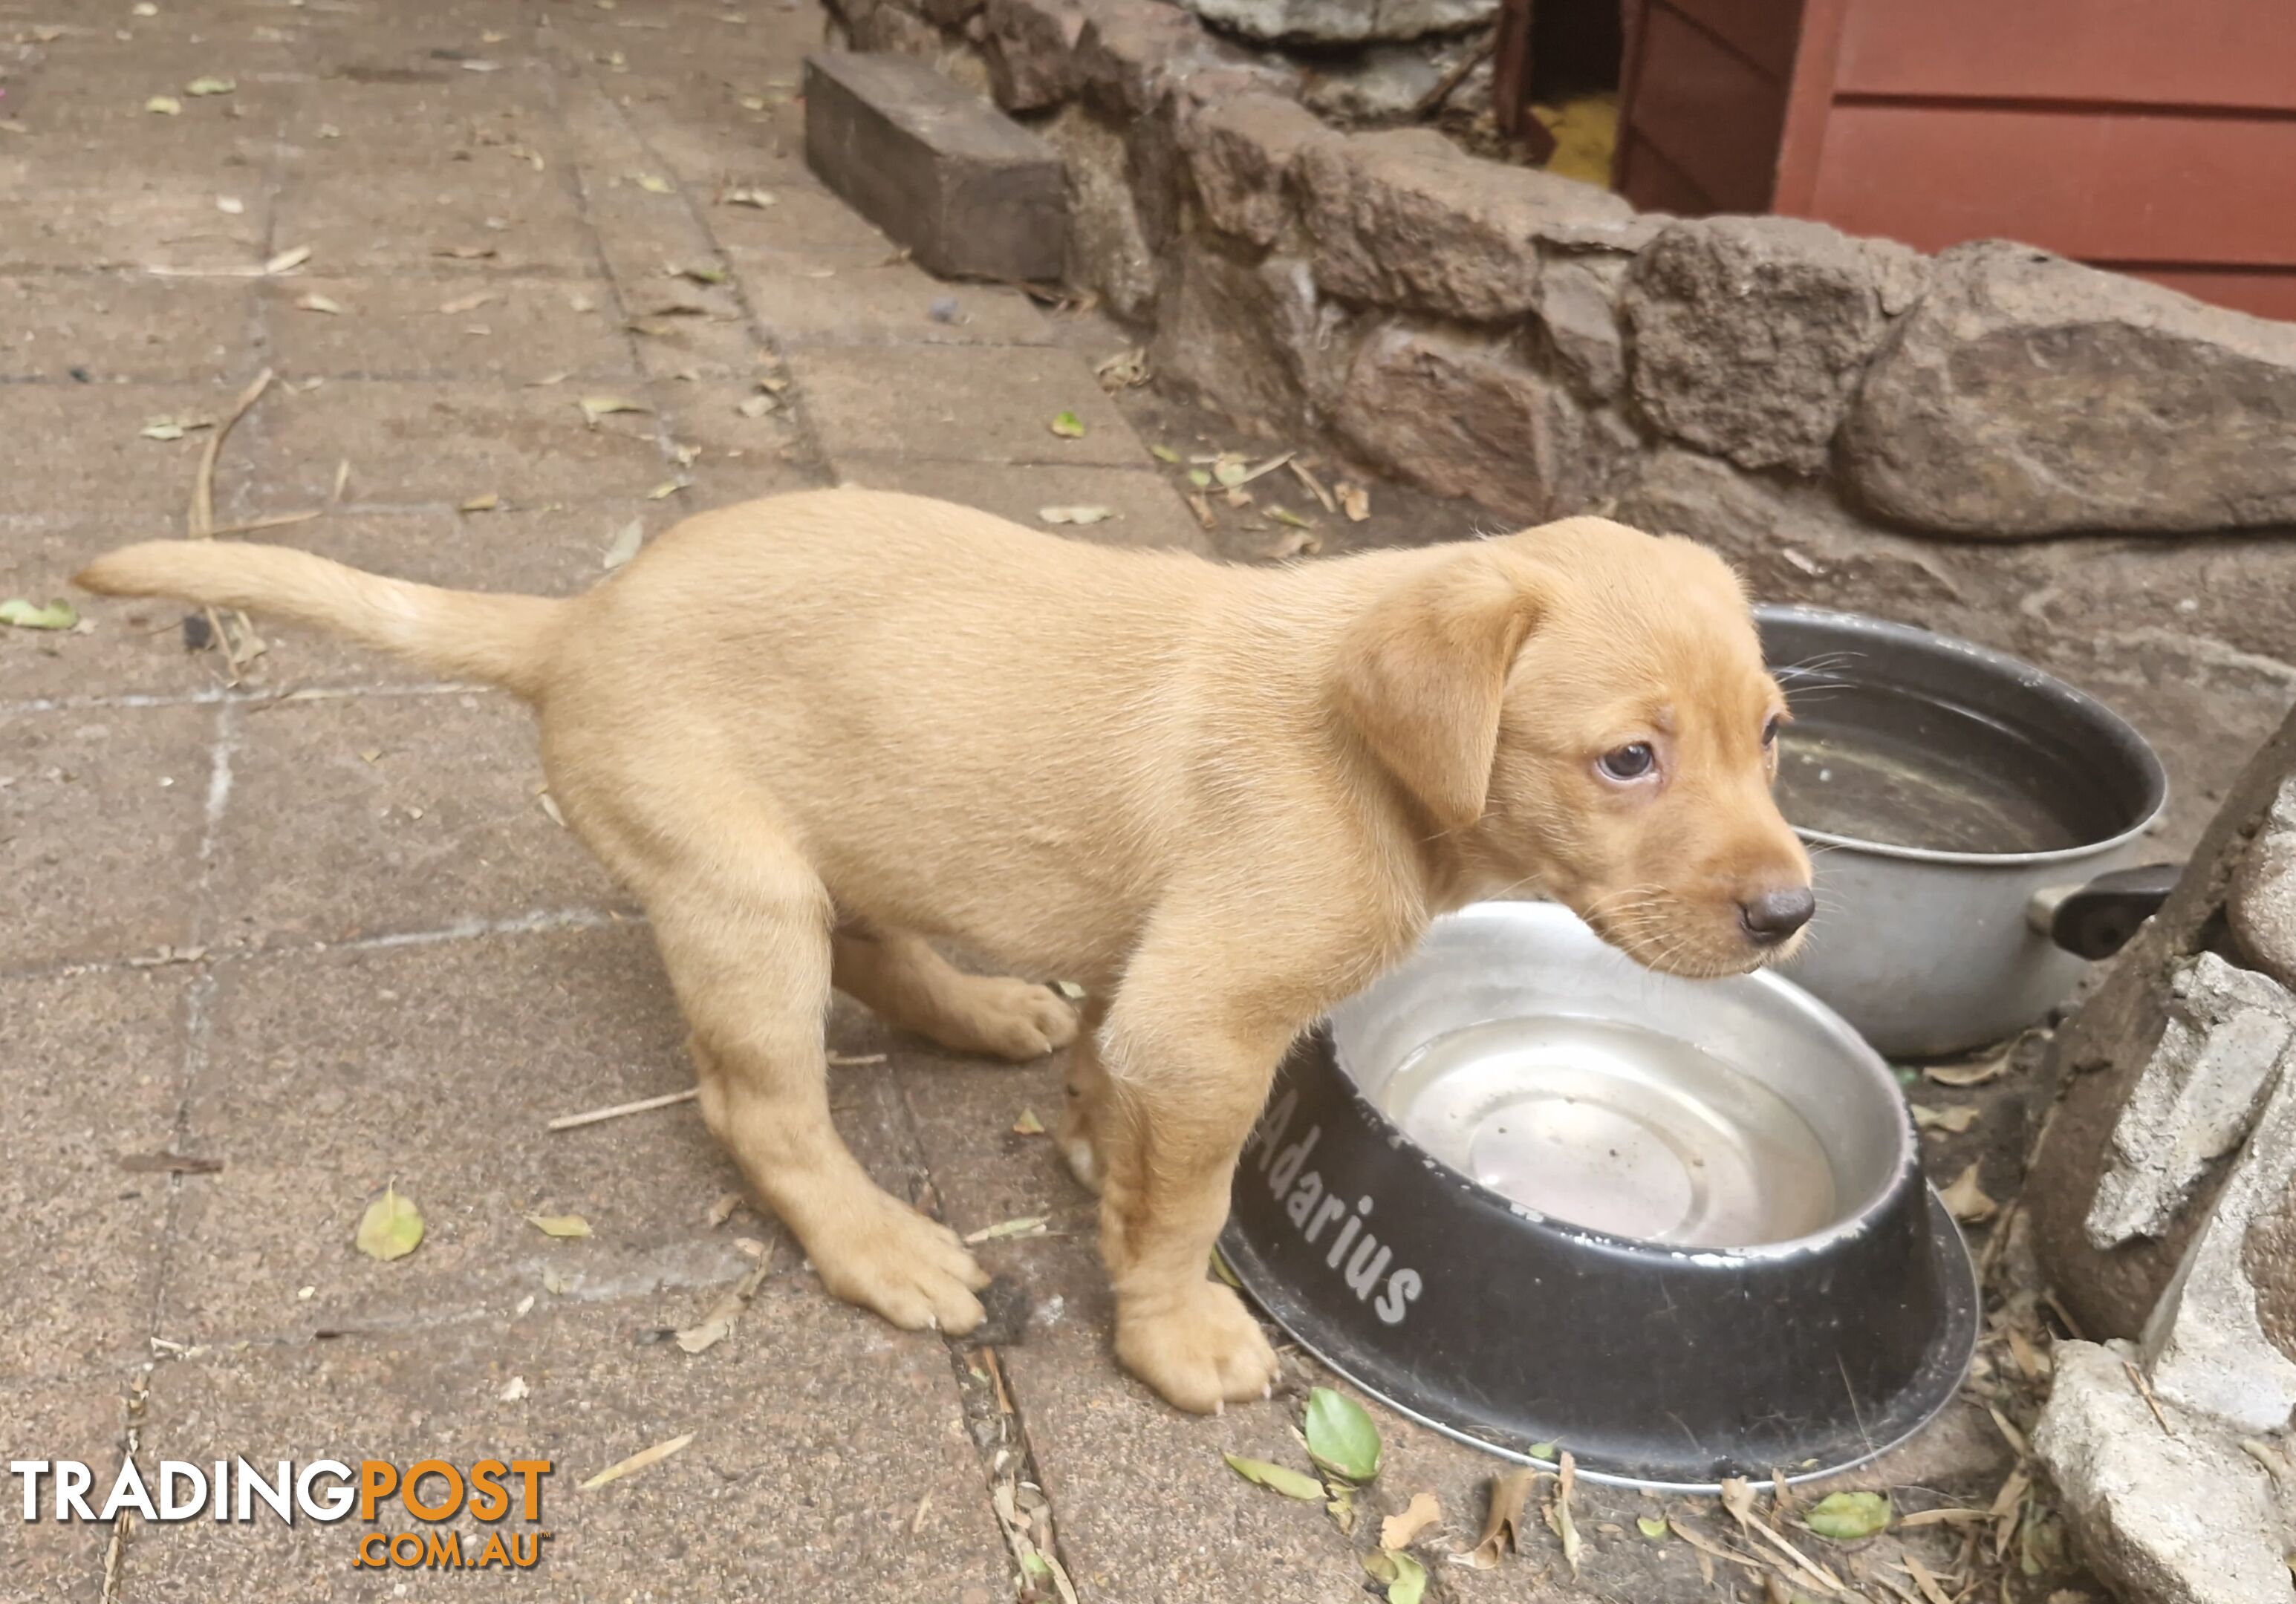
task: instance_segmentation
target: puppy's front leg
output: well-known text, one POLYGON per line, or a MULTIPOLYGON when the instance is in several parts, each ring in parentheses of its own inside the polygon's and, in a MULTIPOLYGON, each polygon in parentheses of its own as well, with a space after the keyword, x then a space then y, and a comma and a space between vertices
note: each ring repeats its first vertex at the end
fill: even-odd
POLYGON ((1257 1322, 1231 1289, 1208 1279, 1209 1255, 1228 1214, 1233 1170, 1283 1052, 1299 1027, 1291 1009, 1233 990, 1209 951, 1151 937, 1129 966, 1099 1040, 1105 1071, 1093 1122, 1102 1167, 1101 1244, 1118 1300, 1116 1349, 1121 1362, 1172 1403, 1193 1412, 1216 1412, 1225 1402, 1267 1396, 1278 1372, 1277 1362, 1257 1322))

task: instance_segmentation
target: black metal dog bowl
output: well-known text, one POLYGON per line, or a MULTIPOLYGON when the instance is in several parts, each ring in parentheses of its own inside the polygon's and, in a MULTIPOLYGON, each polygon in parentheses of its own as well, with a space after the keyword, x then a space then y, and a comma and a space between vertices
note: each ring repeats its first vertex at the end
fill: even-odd
POLYGON ((1556 904, 1493 902, 1439 920, 1413 959, 1343 1005, 1288 1059, 1239 1167, 1224 1253, 1250 1293, 1302 1345, 1369 1392, 1448 1434, 1519 1459, 1571 1450, 1583 1473, 1610 1480, 1702 1488, 1730 1475, 1824 1475, 1881 1453, 1926 1421, 1958 1387, 1978 1334, 1975 1279, 1957 1229, 1925 1183, 1902 1095, 1887 1065, 1824 1005, 1773 974, 1693 982, 1643 970, 1556 904))

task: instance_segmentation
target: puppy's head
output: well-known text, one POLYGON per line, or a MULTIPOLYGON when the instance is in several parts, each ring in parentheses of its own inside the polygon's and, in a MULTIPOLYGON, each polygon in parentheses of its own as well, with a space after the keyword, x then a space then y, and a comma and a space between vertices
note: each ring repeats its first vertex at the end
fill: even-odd
POLYGON ((1655 970, 1699 977, 1739 972, 1791 955, 1814 908, 1808 858, 1770 795, 1785 700, 1764 666, 1746 599, 1735 576, 1713 554, 1685 540, 1652 536, 1600 519, 1579 518, 1462 547, 1365 610, 1342 646, 1337 700, 1370 750, 1456 849, 1477 891, 1539 890, 1573 908, 1609 942, 1655 970))

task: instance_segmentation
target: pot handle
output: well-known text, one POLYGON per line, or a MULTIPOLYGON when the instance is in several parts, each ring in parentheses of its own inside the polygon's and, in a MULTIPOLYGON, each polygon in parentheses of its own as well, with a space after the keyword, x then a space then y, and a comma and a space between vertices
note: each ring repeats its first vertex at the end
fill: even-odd
POLYGON ((2111 957, 2124 946, 2144 921, 2157 912, 2183 875, 2183 863, 2157 863, 2110 872, 2079 885, 2046 888, 2035 894, 2028 909, 2029 923, 2063 950, 2093 962, 2111 957))

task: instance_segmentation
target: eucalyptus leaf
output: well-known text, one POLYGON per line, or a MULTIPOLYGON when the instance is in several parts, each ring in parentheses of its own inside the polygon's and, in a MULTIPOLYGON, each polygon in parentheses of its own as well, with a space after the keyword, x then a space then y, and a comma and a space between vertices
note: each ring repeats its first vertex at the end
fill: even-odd
POLYGON ((365 1208, 354 1241, 359 1251, 381 1262, 390 1262, 410 1255, 424 1238, 424 1223, 421 1211, 413 1200, 396 1192, 394 1184, 365 1208))
POLYGON ((1379 1473, 1382 1445, 1376 1427, 1360 1404, 1329 1387, 1312 1388, 1305 1412, 1305 1435, 1310 1457, 1324 1469, 1359 1484, 1373 1480, 1379 1473))
POLYGON ((1305 1502, 1319 1502, 1324 1497, 1324 1488, 1316 1478, 1290 1468, 1230 1453, 1224 1453, 1223 1457, 1233 1469, 1246 1479, 1291 1498, 1305 1502))
POLYGON ((1889 1527, 1892 1508, 1887 1494, 1872 1492, 1835 1492, 1810 1508, 1804 1523, 1816 1534, 1836 1541, 1854 1541, 1875 1535, 1889 1527))
POLYGON ((586 1238, 592 1235, 591 1227, 585 1218, 578 1215, 527 1215, 526 1221, 545 1234, 554 1238, 586 1238))

